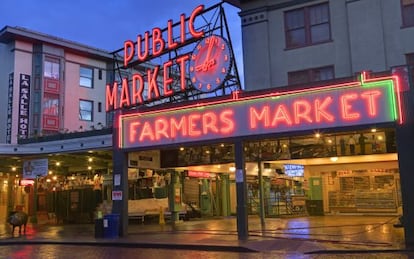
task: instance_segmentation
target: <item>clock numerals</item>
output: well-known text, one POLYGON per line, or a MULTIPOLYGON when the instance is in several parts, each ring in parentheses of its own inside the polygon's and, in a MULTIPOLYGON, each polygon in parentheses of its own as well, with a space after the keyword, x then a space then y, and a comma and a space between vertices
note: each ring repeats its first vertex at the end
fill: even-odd
POLYGON ((190 79, 194 88, 203 91, 210 92, 225 83, 226 77, 230 69, 231 59, 230 50, 228 46, 227 41, 218 35, 214 35, 205 38, 198 43, 190 57, 190 64, 189 69, 190 75, 190 79))

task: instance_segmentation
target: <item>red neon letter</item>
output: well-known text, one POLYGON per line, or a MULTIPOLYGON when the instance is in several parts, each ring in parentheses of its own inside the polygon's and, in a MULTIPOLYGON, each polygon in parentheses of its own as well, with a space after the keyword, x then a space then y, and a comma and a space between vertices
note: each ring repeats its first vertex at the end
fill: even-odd
POLYGON ((171 67, 173 63, 172 60, 168 60, 170 61, 165 62, 163 66, 163 71, 164 79, 163 77, 164 92, 164 96, 169 96, 173 94, 173 91, 170 86, 173 82, 173 79, 169 77, 170 67, 171 67))
POLYGON ((123 78, 125 79, 122 79, 122 84, 120 100, 119 106, 122 107, 126 106, 126 107, 130 106, 130 98, 129 91, 128 82, 127 78, 123 78))
POLYGON ((124 42, 124 66, 126 67, 131 60, 133 59, 134 53, 134 43, 130 40, 128 40, 124 42))
POLYGON ((152 32, 152 51, 153 57, 157 56, 163 52, 165 46, 165 42, 163 38, 162 37, 162 33, 160 28, 154 28, 152 32))
POLYGON ((173 21, 169 19, 167 27, 168 39, 168 49, 171 50, 177 48, 178 44, 177 42, 174 42, 173 35, 173 21))
POLYGON ((129 142, 132 143, 135 141, 137 134, 137 130, 138 126, 142 123, 138 122, 132 122, 131 124, 130 122, 129 129, 129 142))
POLYGON ((381 93, 380 91, 368 91, 361 94, 361 98, 366 100, 367 103, 369 116, 373 117, 377 115, 378 111, 377 109, 378 103, 376 102, 378 97, 382 94, 381 93))
POLYGON ((152 93, 154 92, 157 99, 160 97, 157 80, 158 76, 159 66, 155 66, 153 74, 152 74, 150 69, 147 70, 148 80, 148 96, 147 100, 152 100, 152 93))
POLYGON ((356 112, 351 112, 352 104, 350 104, 350 101, 356 100, 358 98, 357 94, 350 93, 352 94, 345 94, 340 98, 341 102, 342 112, 342 118, 346 120, 355 120, 359 118, 360 116, 360 114, 356 112))
POLYGON ((301 120, 299 119, 301 118, 310 123, 312 123, 312 119, 310 117, 311 106, 308 101, 302 100, 298 100, 293 103, 294 109, 294 120, 296 124, 300 124, 301 120))
POLYGON ((150 139, 149 140, 153 141, 154 139, 154 135, 153 131, 149 122, 147 122, 149 121, 145 122, 142 128, 142 130, 139 139, 140 142, 145 140, 146 137, 150 139))
POLYGON ((288 125, 292 125, 292 121, 288 112, 288 110, 285 105, 281 104, 279 105, 278 105, 274 116, 272 121, 271 126, 273 127, 277 126, 278 122, 284 122, 288 125))
POLYGON ((216 133, 218 132, 217 123, 217 117, 215 113, 211 112, 206 112, 208 113, 203 114, 202 119, 203 130, 203 134, 208 134, 209 132, 210 131, 214 133, 216 133))
POLYGON ((144 60, 148 57, 149 51, 149 31, 145 32, 144 47, 144 53, 142 53, 142 36, 140 35, 138 35, 137 40, 137 56, 139 61, 143 61, 144 60))
POLYGON ((326 111, 326 110, 328 107, 332 102, 332 97, 328 96, 322 102, 318 99, 315 100, 315 118, 316 122, 321 122, 323 117, 329 122, 333 122, 334 120, 334 116, 326 111))
POLYGON ((142 91, 143 93, 144 87, 144 82, 143 77, 139 74, 133 74, 132 79, 132 102, 130 102, 134 105, 137 104, 137 98, 138 100, 138 104, 142 104, 143 102, 142 91), (138 81, 139 86, 137 89, 137 82, 138 81))
POLYGON ((235 127, 234 122, 233 115, 234 111, 232 110, 225 110, 220 113, 220 120, 223 124, 220 129, 220 132, 224 134, 227 134, 233 132, 235 127))
POLYGON ((117 100, 118 86, 117 82, 114 82, 113 85, 112 90, 111 87, 108 83, 106 86, 106 111, 108 111, 112 109, 116 109, 118 108, 117 104, 117 100))
POLYGON ((181 65, 180 66, 180 81, 181 91, 185 91, 186 87, 186 64, 185 64, 188 59, 189 61, 190 55, 185 55, 178 57, 176 60, 177 64, 181 65))
POLYGON ((191 114, 188 116, 189 126, 189 136, 194 137, 200 136, 201 135, 201 131, 198 129, 197 128, 197 122, 200 118, 200 114, 191 114))
POLYGON ((188 129, 186 118, 187 117, 183 116, 178 123, 175 118, 171 118, 170 120, 171 134, 170 133, 171 138, 173 138, 177 137, 177 131, 181 131, 181 136, 187 136, 187 127, 188 129))
POLYGON ((250 117, 249 115, 250 120, 250 124, 249 124, 251 129, 255 129, 259 126, 257 124, 257 120, 259 121, 264 120, 264 127, 268 127, 269 125, 269 107, 268 105, 264 105, 262 109, 259 115, 259 113, 258 113, 254 107, 250 107, 249 111, 250 117))
POLYGON ((185 18, 185 14, 181 14, 180 19, 180 30, 181 42, 180 42, 181 44, 185 43, 186 39, 186 29, 185 18))
POLYGON ((203 37, 204 33, 204 31, 201 31, 197 32, 194 27, 194 21, 196 16, 203 11, 204 7, 204 5, 200 5, 194 9, 189 19, 189 25, 188 23, 190 33, 194 38, 198 38, 203 37))
POLYGON ((155 121, 155 136, 156 140, 160 140, 162 136, 163 136, 168 139, 169 137, 167 132, 168 128, 168 122, 166 119, 160 118, 155 121))

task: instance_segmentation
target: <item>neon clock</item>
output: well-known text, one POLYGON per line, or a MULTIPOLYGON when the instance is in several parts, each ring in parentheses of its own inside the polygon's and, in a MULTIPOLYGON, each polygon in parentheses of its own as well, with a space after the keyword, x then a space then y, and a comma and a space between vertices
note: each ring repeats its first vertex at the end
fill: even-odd
POLYGON ((190 77, 193 86, 200 91, 207 92, 213 91, 219 87, 225 82, 226 78, 230 71, 232 59, 228 42, 223 37, 216 35, 212 35, 202 39, 196 46, 191 55, 189 67, 190 77))

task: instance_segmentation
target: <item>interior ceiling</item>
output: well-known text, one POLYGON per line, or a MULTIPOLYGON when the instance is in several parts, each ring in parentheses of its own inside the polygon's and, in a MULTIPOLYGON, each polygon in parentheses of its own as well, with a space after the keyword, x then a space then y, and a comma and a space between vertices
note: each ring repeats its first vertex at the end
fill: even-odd
MULTIPOLYGON (((112 169, 112 150, 95 150, 93 151, 87 151, 71 153, 52 154, 48 156, 49 162, 49 170, 59 170, 55 163, 60 162, 60 169, 63 172, 71 173, 86 172, 90 171, 87 166, 91 166, 91 170, 103 170, 107 168, 111 171, 112 169), (89 158, 93 158, 90 163, 89 158)), ((335 162, 330 158, 322 158, 302 159, 290 160, 264 161, 264 163, 269 163, 270 168, 282 168, 284 164, 321 165, 336 165, 353 163, 391 161, 397 161, 398 159, 397 154, 393 153, 394 154, 380 154, 360 156, 347 156, 339 157, 335 162)), ((25 157, 4 156, 0 158, 0 173, 7 173, 12 172, 12 168, 16 167, 16 173, 21 173, 24 160, 39 159, 44 157, 29 156, 25 157)), ((212 165, 205 165, 174 168, 179 171, 190 170, 206 172, 221 173, 231 172, 235 165, 234 163, 226 163, 228 164, 212 165)), ((255 173, 258 171, 258 162, 250 162, 246 164, 246 170, 248 174, 255 173)))

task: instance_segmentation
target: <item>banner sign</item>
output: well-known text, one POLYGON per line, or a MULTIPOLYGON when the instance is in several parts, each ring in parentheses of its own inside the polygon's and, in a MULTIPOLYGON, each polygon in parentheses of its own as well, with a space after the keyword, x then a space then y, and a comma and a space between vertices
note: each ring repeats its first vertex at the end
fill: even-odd
POLYGON ((212 101, 202 105, 181 106, 177 108, 156 110, 149 112, 145 112, 120 115, 119 135, 120 148, 131 148, 173 144, 207 140, 215 140, 223 138, 308 130, 390 122, 401 119, 399 103, 399 95, 395 87, 398 81, 395 77, 389 77, 378 80, 365 80, 361 75, 361 81, 345 84, 283 92, 274 92, 269 94, 237 98, 237 95, 223 101, 212 101))
POLYGON ((43 176, 47 176, 48 174, 48 159, 37 159, 33 160, 28 160, 23 162, 23 179, 35 179, 36 177, 43 176))
POLYGON ((14 77, 14 73, 10 73, 9 75, 8 86, 8 93, 7 112, 6 132, 6 143, 10 144, 11 143, 12 133, 12 120, 13 100, 13 91, 14 77))
POLYGON ((26 138, 28 137, 29 127, 29 116, 30 94, 30 75, 20 74, 20 80, 19 101, 18 126, 18 137, 21 138, 26 138))

